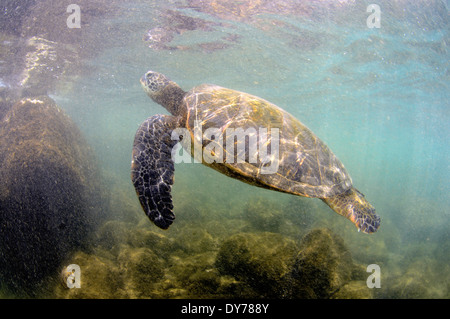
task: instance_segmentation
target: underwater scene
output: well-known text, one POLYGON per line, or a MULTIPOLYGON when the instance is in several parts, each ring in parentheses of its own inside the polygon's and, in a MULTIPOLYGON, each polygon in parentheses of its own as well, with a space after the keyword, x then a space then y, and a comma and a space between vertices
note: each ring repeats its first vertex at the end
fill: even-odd
MULTIPOLYGON (((450 298, 450 138, 449 1, 427 0, 315 0, 39 0, 1 1, 0 10, 0 298, 103 299, 444 299, 450 298), (233 127, 267 127, 280 130, 279 140, 266 140, 272 146, 268 159, 277 159, 276 174, 263 174, 267 162, 260 155, 256 164, 218 161, 217 153, 228 152, 218 141, 218 130, 208 145, 195 143, 194 118, 220 130, 233 127), (192 148, 207 150, 216 161, 201 164, 178 146, 193 137, 192 148), (174 160, 174 149, 185 161, 174 160), (185 133, 174 138, 174 131, 185 133)), ((251 136, 243 142, 249 152, 251 136)))

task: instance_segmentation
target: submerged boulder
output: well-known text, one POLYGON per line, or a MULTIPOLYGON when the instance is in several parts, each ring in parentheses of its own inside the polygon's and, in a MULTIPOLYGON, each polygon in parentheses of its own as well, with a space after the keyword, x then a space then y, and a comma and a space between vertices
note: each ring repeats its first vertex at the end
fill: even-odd
POLYGON ((293 260, 298 250, 298 248, 294 241, 279 234, 266 232, 262 233, 242 233, 234 235, 223 242, 218 253, 215 265, 222 275, 230 275, 239 281, 243 282, 250 286, 258 295, 258 297, 271 298, 281 298, 285 297, 289 288, 289 283, 285 281, 285 277, 291 270, 293 260))
POLYGON ((126 283, 126 289, 132 298, 148 298, 154 297, 155 292, 154 285, 164 277, 164 263, 150 248, 125 248, 120 253, 117 260, 122 273, 123 273, 124 282, 126 283))
POLYGON ((80 268, 80 284, 79 288, 68 289, 65 276, 61 278, 61 282, 55 284, 52 298, 75 299, 100 299, 123 298, 130 298, 129 292, 126 287, 122 273, 116 260, 112 260, 101 255, 89 254, 80 251, 76 251, 70 258, 70 263, 77 264, 80 268))
MULTIPOLYGON (((319 228, 311 231, 305 235, 299 244, 288 237, 273 233, 242 233, 232 236, 223 242, 219 250, 215 264, 222 276, 229 276, 251 289, 246 297, 257 298, 290 298, 294 299, 315 298, 371 298, 372 296, 367 287, 361 287, 361 269, 354 263, 348 250, 344 244, 343 239, 328 229, 319 228)), ((241 286, 239 291, 243 291, 241 286)))
POLYGON ((344 244, 343 238, 333 233, 329 229, 319 228, 311 231, 303 238, 300 244, 300 251, 297 256, 290 276, 292 279, 292 298, 329 298, 342 287, 351 280, 355 267, 349 251, 344 244))
POLYGON ((76 126, 66 114, 47 96, 33 98, 23 98, 8 109, 1 120, 0 133, 0 281, 14 290, 32 292, 41 284, 47 276, 58 272, 61 264, 71 250, 81 245, 98 219, 102 207, 100 181, 92 152, 76 126))
POLYGON ((373 293, 372 289, 368 288, 366 281, 350 281, 339 289, 340 290, 331 297, 334 299, 373 299, 373 293))

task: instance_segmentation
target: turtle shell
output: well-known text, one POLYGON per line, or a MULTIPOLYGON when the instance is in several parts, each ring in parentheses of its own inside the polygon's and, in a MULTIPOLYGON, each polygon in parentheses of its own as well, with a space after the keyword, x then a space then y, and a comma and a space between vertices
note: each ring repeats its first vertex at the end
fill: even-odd
POLYGON ((185 96, 183 102, 186 108, 186 127, 191 135, 191 150, 195 159, 227 175, 248 183, 257 186, 308 197, 326 198, 341 194, 352 187, 351 179, 343 165, 325 144, 303 124, 288 112, 261 98, 245 93, 213 85, 204 84, 193 88, 185 96))

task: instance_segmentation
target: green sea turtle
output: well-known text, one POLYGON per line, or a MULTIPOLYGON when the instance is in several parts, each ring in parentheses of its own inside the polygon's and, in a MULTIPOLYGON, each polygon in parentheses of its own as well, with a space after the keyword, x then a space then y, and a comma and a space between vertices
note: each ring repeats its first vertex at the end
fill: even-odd
POLYGON ((161 228, 166 229, 171 225, 174 219, 171 189, 174 177, 174 147, 180 142, 186 151, 204 164, 228 176, 256 186, 306 197, 320 198, 336 212, 352 221, 361 232, 374 233, 379 226, 380 220, 373 207, 358 190, 353 187, 351 179, 343 165, 323 142, 319 139, 304 125, 290 114, 275 105, 256 96, 213 85, 203 84, 185 92, 175 83, 162 74, 149 70, 140 80, 145 91, 153 100, 166 108, 173 115, 154 115, 141 124, 135 136, 132 155, 131 178, 144 211, 151 221, 161 228), (240 130, 243 135, 235 134, 240 130))

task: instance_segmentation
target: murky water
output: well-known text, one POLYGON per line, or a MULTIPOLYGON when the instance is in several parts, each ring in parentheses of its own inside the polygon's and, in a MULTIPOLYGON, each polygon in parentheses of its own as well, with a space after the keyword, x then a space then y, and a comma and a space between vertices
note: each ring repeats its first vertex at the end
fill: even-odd
MULTIPOLYGON (((309 1, 299 4, 295 1, 80 1, 80 28, 68 29, 66 21, 70 14, 56 14, 74 1, 48 1, 29 1, 19 9, 12 5, 4 5, 9 12, 2 22, 0 66, 1 117, 7 113, 11 104, 22 97, 36 97, 46 93, 74 121, 93 150, 102 178, 102 214, 99 227, 88 236, 89 242, 72 250, 57 269, 31 295, 61 298, 194 298, 267 297, 292 298, 449 298, 449 206, 450 154, 448 45, 449 41, 448 5, 440 1, 309 1), (164 73, 186 90, 203 83, 211 83, 259 96, 283 108, 299 119, 327 144, 344 164, 354 183, 376 209, 382 220, 379 232, 371 235, 362 234, 348 221, 332 211, 318 199, 308 199, 257 188, 229 178, 199 164, 177 164, 172 192, 176 219, 169 231, 160 230, 144 216, 130 180, 130 161, 134 135, 138 127, 148 116, 169 113, 148 98, 140 86, 139 78, 149 69, 164 73), (315 247, 321 251, 323 267, 328 268, 333 255, 333 273, 350 272, 348 276, 340 275, 338 284, 325 283, 307 293, 299 288, 308 285, 299 279, 299 258, 315 247), (79 264, 82 276, 81 288, 68 289, 59 280, 59 270, 70 264, 79 264), (371 264, 379 265, 381 274, 381 288, 366 288, 366 267, 371 264), (379 28, 369 28, 367 6, 377 3, 381 11, 379 28), (249 259, 230 260, 230 252, 250 254, 249 259), (22 18, 13 24, 9 23, 16 15, 22 18), (264 274, 255 279, 253 273, 264 274), (270 258, 282 261, 273 264, 270 258)), ((22 296, 22 287, 5 284, 3 295, 7 297, 22 296)))

